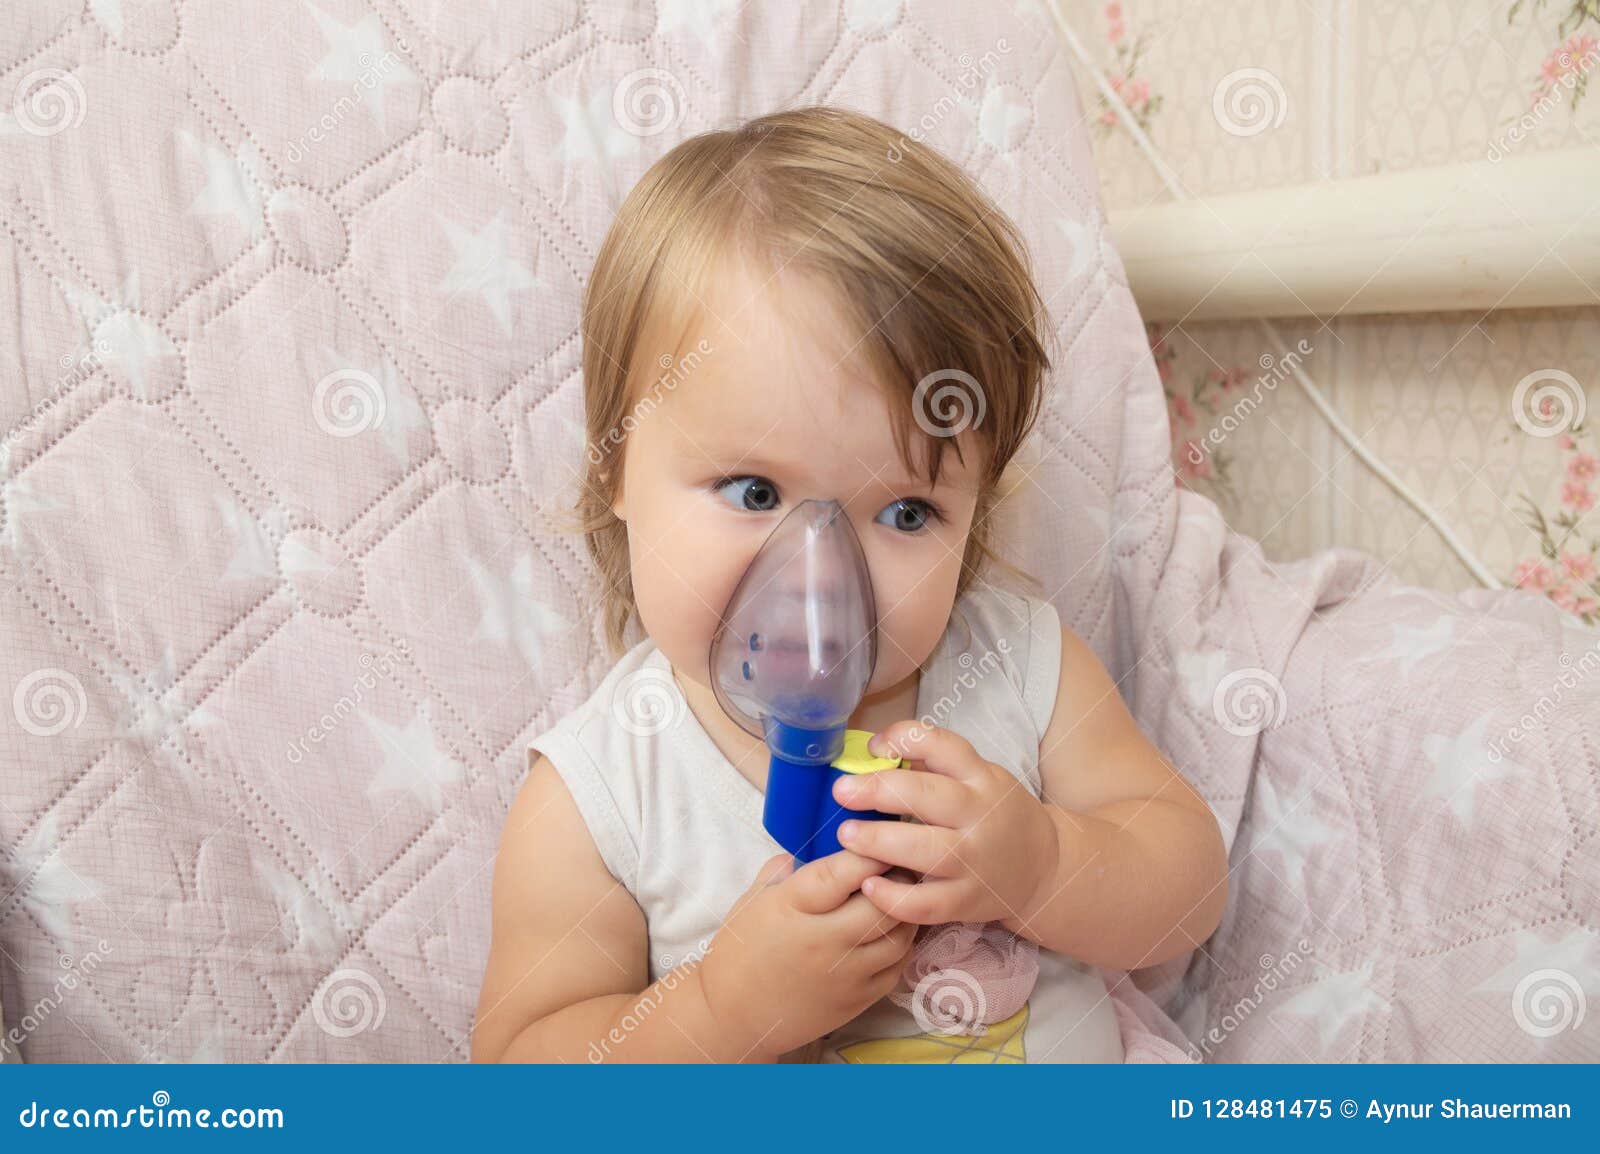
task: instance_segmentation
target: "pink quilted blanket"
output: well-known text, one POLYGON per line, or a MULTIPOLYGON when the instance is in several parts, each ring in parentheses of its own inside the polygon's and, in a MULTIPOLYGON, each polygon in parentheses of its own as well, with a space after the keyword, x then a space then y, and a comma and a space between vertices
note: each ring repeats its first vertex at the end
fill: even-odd
POLYGON ((608 667, 595 619, 596 585, 577 541, 558 526, 583 448, 577 324, 580 289, 614 205, 652 160, 685 135, 786 104, 834 102, 862 108, 945 150, 972 170, 1028 235, 1063 353, 1033 456, 1032 484, 1005 512, 1017 554, 1116 675, 1144 727, 1210 800, 1233 847, 1232 902, 1216 937, 1187 958, 1132 978, 1150 999, 1119 998, 1135 1057, 1175 1019, 1207 1060, 1596 1059, 1600 1017, 1583 1011, 1600 984, 1600 642, 1530 596, 1448 597, 1392 585, 1367 558, 1339 552, 1275 566, 1170 478, 1163 396, 1104 221, 1073 76, 1040 9, 886 0, 802 4, 302 0, 284 4, 62 1, 0 6, 0 973, 7 1050, 28 1060, 464 1059, 487 941, 490 862, 530 736, 582 700, 608 667))

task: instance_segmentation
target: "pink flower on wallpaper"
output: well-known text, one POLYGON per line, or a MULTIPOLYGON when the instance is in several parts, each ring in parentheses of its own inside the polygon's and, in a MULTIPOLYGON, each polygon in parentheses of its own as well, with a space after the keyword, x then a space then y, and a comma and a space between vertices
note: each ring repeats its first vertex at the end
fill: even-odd
POLYGON ((1185 426, 1194 424, 1194 414, 1193 409, 1188 398, 1181 395, 1175 395, 1170 398, 1170 406, 1172 414, 1185 426))
POLYGON ((1535 591, 1549 590, 1554 584, 1555 577, 1552 571, 1544 562, 1530 559, 1520 562, 1514 571, 1512 580, 1515 587, 1535 591))
POLYGON ((1108 31, 1108 41, 1113 45, 1121 43, 1125 36, 1125 31, 1120 3, 1110 3, 1105 6, 1104 13, 1109 26, 1108 31))
POLYGON ((1590 453, 1578 453, 1569 459, 1567 466, 1568 477, 1575 481, 1586 480, 1600 475, 1600 457, 1590 453))
POLYGON ((1590 616, 1600 607, 1600 601, 1581 586, 1562 585, 1549 593, 1549 597, 1559 608, 1583 618, 1590 616))
POLYGON ((1562 555, 1561 562, 1562 567, 1567 576, 1582 582, 1590 582, 1596 577, 1596 567, 1593 557, 1587 554, 1569 552, 1562 555))
POLYGON ((1576 442, 1570 434, 1562 434, 1558 439, 1558 445, 1564 451, 1570 451, 1576 447, 1576 442))
POLYGON ((1536 97, 1548 94, 1569 75, 1581 76, 1587 72, 1594 62, 1590 58, 1597 48, 1597 40, 1591 36, 1574 34, 1552 51, 1541 67, 1540 84, 1536 91, 1536 97))
POLYGON ((1582 481, 1568 480, 1562 485, 1561 494, 1561 503, 1579 512, 1585 512, 1593 507, 1595 503, 1595 495, 1582 481))

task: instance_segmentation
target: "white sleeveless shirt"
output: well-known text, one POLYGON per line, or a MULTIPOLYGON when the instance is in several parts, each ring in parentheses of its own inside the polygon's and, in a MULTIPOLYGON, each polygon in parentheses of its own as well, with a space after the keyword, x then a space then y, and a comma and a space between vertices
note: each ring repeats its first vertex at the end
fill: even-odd
MULTIPOLYGON (((736 901, 752 883, 761 864, 782 849, 762 827, 763 794, 723 755, 689 707, 662 652, 648 639, 629 650, 584 703, 529 743, 549 759, 567 786, 608 869, 631 893, 647 918, 650 980, 703 953, 736 901)), ((969 589, 958 599, 949 626, 921 671, 916 717, 966 736, 980 755, 1016 776, 1036 797, 1041 794, 1038 751, 1055 706, 1062 637, 1056 609, 1046 601, 991 587, 969 589)), ((925 1031, 912 1014, 886 998, 789 1059, 830 1062, 1122 1062, 1123 1048, 1116 1015, 1101 972, 1041 948, 1038 980, 1024 1008, 974 1036, 925 1031)))

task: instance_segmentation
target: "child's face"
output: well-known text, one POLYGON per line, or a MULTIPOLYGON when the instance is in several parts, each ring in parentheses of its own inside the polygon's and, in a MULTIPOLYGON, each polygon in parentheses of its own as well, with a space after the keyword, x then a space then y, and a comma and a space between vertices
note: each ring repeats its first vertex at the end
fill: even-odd
POLYGON ((872 580, 880 628, 877 661, 868 695, 892 688, 911 675, 933 650, 949 618, 976 503, 980 446, 963 441, 964 464, 947 450, 936 489, 909 474, 896 451, 887 399, 860 371, 851 349, 853 327, 839 321, 820 287, 793 272, 779 272, 769 283, 759 266, 727 262, 702 300, 704 310, 679 347, 690 350, 703 337, 711 349, 669 389, 654 382, 663 348, 642 344, 634 361, 651 367, 636 425, 625 441, 623 486, 614 511, 627 522, 633 588, 643 626, 679 674, 707 684, 709 647, 723 611, 743 573, 777 524, 804 499, 836 499, 860 541, 872 580))

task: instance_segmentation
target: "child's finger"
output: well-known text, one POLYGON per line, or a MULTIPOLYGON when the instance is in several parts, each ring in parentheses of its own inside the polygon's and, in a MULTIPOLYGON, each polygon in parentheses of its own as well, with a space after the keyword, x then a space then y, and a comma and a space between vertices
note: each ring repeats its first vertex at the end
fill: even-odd
POLYGON ((919 721, 898 721, 876 734, 869 744, 869 751, 877 755, 903 758, 921 763, 920 768, 963 781, 976 781, 982 778, 986 763, 967 739, 951 730, 924 725, 919 721))
POLYGON ((902 921, 923 925, 963 920, 956 915, 962 890, 960 881, 951 879, 911 883, 875 876, 862 890, 868 900, 882 912, 902 921))
POLYGON ((852 894, 858 891, 866 878, 884 872, 889 864, 861 856, 847 850, 842 850, 802 865, 787 882, 794 887, 794 906, 802 912, 821 914, 837 909, 852 894))
POLYGON ((769 886, 777 883, 792 875, 794 862, 793 856, 786 852, 774 856, 762 864, 757 873, 757 882, 764 886, 769 886))
POLYGON ((841 842, 853 852, 927 875, 953 876, 962 864, 954 851, 960 836, 956 831, 941 826, 893 821, 872 821, 850 820, 840 824, 839 835, 841 842))
POLYGON ((842 775, 834 784, 834 799, 841 805, 852 810, 871 810, 912 816, 927 824, 954 827, 964 823, 966 804, 971 792, 951 778, 909 769, 889 769, 870 773, 842 775))

